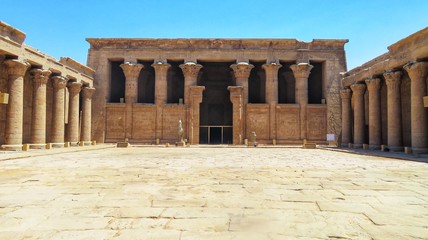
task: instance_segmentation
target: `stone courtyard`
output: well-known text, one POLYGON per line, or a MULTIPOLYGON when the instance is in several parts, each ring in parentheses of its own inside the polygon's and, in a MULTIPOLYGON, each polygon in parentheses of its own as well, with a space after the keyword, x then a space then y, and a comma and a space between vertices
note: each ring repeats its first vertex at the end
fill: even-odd
POLYGON ((119 149, 109 145, 98 145, 84 148, 71 148, 0 154, 0 239, 133 239, 169 239, 173 240, 204 239, 428 239, 428 168, 426 163, 360 155, 316 149, 303 149, 287 147, 257 148, 193 147, 188 148, 164 147, 138 147, 119 149))

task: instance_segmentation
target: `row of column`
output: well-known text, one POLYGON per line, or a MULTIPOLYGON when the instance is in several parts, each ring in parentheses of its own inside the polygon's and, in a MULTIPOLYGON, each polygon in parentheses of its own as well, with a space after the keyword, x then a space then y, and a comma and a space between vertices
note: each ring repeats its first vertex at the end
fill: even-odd
MULTIPOLYGON (((234 132, 239 130, 241 136, 234 135, 234 139, 242 139, 245 131, 245 115, 243 106, 248 103, 248 80, 254 65, 246 62, 240 62, 230 66, 233 70, 238 88, 230 88, 231 94, 231 100, 234 105, 234 128, 234 132), (243 95, 241 99, 236 97, 238 93, 243 95), (237 105, 240 110, 235 109, 237 105), (235 116, 238 112, 240 116, 235 116), (235 121, 239 118, 239 123, 235 121)), ((197 85, 197 78, 202 65, 194 62, 188 62, 178 66, 182 69, 184 77, 184 102, 186 105, 186 118, 190 121, 184 121, 189 125, 185 126, 185 130, 191 142, 199 138, 199 128, 194 126, 193 112, 200 112, 195 110, 195 106, 200 106, 192 102, 192 99, 198 99, 202 94, 203 89, 194 90, 196 98, 192 98, 191 89, 197 85)), ((126 126, 126 138, 132 139, 132 105, 137 102, 138 96, 138 79, 140 71, 144 66, 141 64, 128 62, 121 65, 126 79, 125 90, 125 98, 126 112, 125 116, 126 126)), ((301 138, 305 140, 307 136, 306 125, 307 119, 306 112, 306 108, 308 101, 308 78, 313 66, 308 63, 301 63, 290 66, 296 79, 296 103, 300 105, 301 138)), ((283 65, 276 63, 267 63, 262 66, 266 73, 266 96, 267 102, 270 106, 271 114, 275 115, 275 106, 278 102, 278 71, 283 65)), ((152 66, 155 70, 155 105, 161 105, 166 104, 167 92, 167 72, 171 65, 160 61, 152 64, 152 66)), ((275 117, 271 117, 270 133, 272 140, 276 134, 275 117)), ((158 121, 156 132, 157 137, 161 135, 162 127, 162 121, 158 121)), ((157 108, 157 114, 159 120, 161 116, 161 108, 157 108)), ((234 144, 238 144, 238 140, 234 140, 234 144)), ((198 102, 202 102, 202 97, 198 102)))
MULTIPOLYGON (((95 89, 90 87, 82 87, 82 84, 77 82, 68 82, 68 78, 61 76, 54 76, 50 77, 52 71, 41 69, 33 69, 30 71, 33 82, 33 96, 31 130, 31 142, 30 146, 33 148, 45 148, 46 144, 46 86, 49 79, 53 82, 53 100, 52 113, 51 142, 53 146, 60 147, 64 147, 65 125, 65 87, 68 87, 69 93, 69 117, 67 127, 68 142, 75 143, 79 142, 79 95, 82 90, 83 98, 81 132, 80 141, 87 144, 91 142, 91 100, 95 89)), ((4 145, 1 147, 8 150, 18 150, 22 149, 23 143, 23 115, 24 107, 23 103, 24 85, 24 77, 30 65, 26 62, 12 59, 4 62, 8 76, 8 84, 9 100, 6 113, 5 140, 4 145)))
MULTIPOLYGON (((353 142, 355 148, 363 147, 365 136, 365 120, 364 97, 365 91, 368 90, 369 100, 369 110, 368 114, 369 126, 369 149, 379 149, 381 145, 381 115, 380 98, 381 78, 370 78, 365 80, 365 83, 356 83, 350 86, 350 89, 345 89, 341 90, 342 107, 342 145, 345 146, 353 142), (354 103, 353 122, 352 119, 351 98, 353 95, 354 103), (354 128, 353 140, 351 139, 352 133, 352 121, 354 128)), ((427 95, 427 88, 426 81, 428 74, 428 62, 417 62, 408 64, 403 67, 407 72, 409 76, 411 84, 411 143, 412 151, 416 153, 428 152, 428 140, 427 111, 423 105, 423 97, 427 95)), ((402 71, 388 71, 383 74, 387 88, 387 145, 390 150, 395 151, 403 151, 402 134, 401 89, 401 83, 402 71)))

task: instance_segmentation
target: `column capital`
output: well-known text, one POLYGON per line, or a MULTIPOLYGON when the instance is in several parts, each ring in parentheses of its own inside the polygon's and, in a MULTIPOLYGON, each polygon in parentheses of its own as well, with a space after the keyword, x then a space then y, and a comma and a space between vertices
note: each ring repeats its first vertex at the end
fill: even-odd
POLYGON ((262 67, 265 71, 278 71, 278 69, 282 67, 282 65, 277 63, 265 63, 267 64, 263 64, 262 67))
POLYGON ((141 64, 135 63, 137 64, 127 62, 120 65, 120 66, 122 69, 126 78, 138 78, 140 71, 145 67, 141 64))
POLYGON ((403 66, 404 69, 406 70, 410 77, 411 82, 412 81, 416 79, 426 79, 426 78, 428 74, 428 62, 416 62, 414 63, 409 63, 403 66))
POLYGON ((365 81, 367 88, 368 91, 376 91, 380 90, 381 84, 381 79, 379 78, 369 78, 365 80, 365 81))
POLYGON ((297 64, 294 64, 289 67, 292 69, 295 78, 308 78, 313 67, 313 66, 308 63, 301 63, 297 64))
POLYGON ((34 83, 39 84, 47 84, 49 77, 52 72, 50 70, 40 69, 32 69, 31 71, 31 75, 33 79, 34 83))
POLYGON ((68 79, 66 77, 60 76, 54 76, 50 79, 52 79, 54 88, 57 89, 64 89, 66 87, 67 81, 68 79))
POLYGON ((95 92, 95 88, 91 87, 84 87, 83 89, 82 87, 83 97, 86 98, 90 98, 88 99, 92 98, 93 93, 95 92))
POLYGON ((350 99, 352 95, 351 93, 352 93, 350 89, 341 89, 340 91, 341 99, 350 99))
POLYGON ((366 85, 361 83, 356 83, 351 85, 351 89, 353 93, 353 94, 358 95, 364 95, 364 94, 366 90, 366 85))
POLYGON ((151 65, 155 70, 156 71, 166 71, 172 66, 168 63, 165 63, 160 61, 158 61, 156 62, 151 65))
POLYGON ((251 71, 254 67, 255 66, 251 64, 246 62, 240 62, 236 64, 232 64, 230 67, 233 69, 235 77, 236 78, 243 78, 248 79, 250 75, 251 71))
POLYGON ((188 63, 180 64, 179 66, 182 70, 185 77, 186 78, 196 78, 198 75, 200 70, 203 66, 200 64, 199 64, 192 62, 186 62, 188 63))
POLYGON ((402 72, 400 71, 393 71, 395 72, 390 71, 389 72, 385 72, 383 75, 385 79, 386 84, 388 89, 398 89, 400 86, 401 82, 402 72))
POLYGON ((11 75, 24 76, 27 70, 30 66, 30 65, 28 62, 14 59, 9 59, 11 60, 5 60, 4 63, 6 66, 6 70, 9 75, 11 75))
POLYGON ((67 85, 68 89, 71 95, 72 94, 78 94, 81 90, 82 83, 78 82, 69 82, 67 85))

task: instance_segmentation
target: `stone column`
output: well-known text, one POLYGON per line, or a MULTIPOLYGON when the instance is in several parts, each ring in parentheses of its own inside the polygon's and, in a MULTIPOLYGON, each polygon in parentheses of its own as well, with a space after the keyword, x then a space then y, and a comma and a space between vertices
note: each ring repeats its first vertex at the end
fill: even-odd
POLYGON ((354 101, 354 147, 357 148, 361 148, 364 142, 365 122, 364 100, 364 94, 366 90, 366 84, 357 83, 350 86, 353 93, 354 101))
POLYGON ((53 94, 54 98, 53 101, 53 109, 52 107, 53 114, 52 119, 51 138, 51 142, 54 147, 64 147, 64 139, 65 111, 64 106, 65 90, 64 92, 67 82, 67 78, 60 76, 52 76, 53 85, 53 89, 54 93, 53 94))
POLYGON ((51 71, 47 70, 37 69, 32 69, 31 72, 33 80, 33 104, 32 111, 31 134, 31 148, 45 148, 46 144, 46 85, 48 81, 51 71))
POLYGON ((278 69, 282 67, 282 65, 280 64, 275 63, 272 63, 268 64, 264 64, 262 67, 264 68, 266 75, 266 102, 269 104, 270 108, 270 129, 269 133, 270 137, 271 140, 276 139, 276 105, 278 102, 278 69))
POLYGON ((190 144, 199 144, 199 140, 200 120, 200 103, 202 102, 203 96, 203 92, 206 88, 203 86, 191 86, 190 89, 190 106, 189 133, 189 140, 190 144))
POLYGON ((395 72, 387 72, 383 74, 386 81, 387 89, 387 134, 388 148, 392 151, 403 151, 402 140, 402 127, 401 104, 401 81, 402 71, 397 71, 395 72))
POLYGON ((125 109, 126 107, 125 114, 125 138, 132 139, 132 131, 133 109, 133 104, 137 102, 138 98, 138 78, 141 70, 144 66, 141 64, 135 64, 127 62, 120 65, 123 70, 126 79, 125 90, 125 109))
POLYGON ((21 61, 13 59, 14 60, 5 60, 4 62, 6 69, 8 80, 9 101, 7 106, 6 115, 5 137, 5 141, 2 147, 7 150, 22 150, 23 128, 23 103, 24 81, 24 77, 27 70, 30 65, 26 62, 21 61))
POLYGON ((81 139, 81 143, 82 141, 84 145, 90 145, 91 143, 91 112, 92 100, 92 96, 95 91, 95 88, 89 87, 86 87, 82 88, 83 97, 82 112, 82 118, 81 139))
POLYGON ((249 96, 248 89, 248 81, 251 71, 254 67, 255 66, 246 62, 240 62, 236 64, 232 64, 230 67, 233 69, 236 81, 236 85, 238 86, 242 86, 243 88, 243 103, 244 105, 248 103, 248 94, 249 96))
POLYGON ((67 141, 74 145, 77 145, 79 141, 79 104, 80 96, 79 94, 81 90, 82 83, 78 82, 71 82, 67 85, 69 92, 69 109, 67 129, 67 137, 68 137, 67 141))
POLYGON ((340 92, 342 103, 342 147, 347 147, 348 143, 352 142, 351 138, 352 134, 352 121, 351 117, 352 113, 351 102, 351 90, 349 89, 341 89, 340 92))
POLYGON ((380 149, 381 141, 381 114, 380 97, 381 79, 377 78, 370 78, 365 80, 369 96, 369 113, 368 111, 369 117, 369 148, 373 150, 380 149))
POLYGON ((164 63, 160 61, 159 61, 157 62, 156 62, 151 65, 155 70, 155 93, 156 115, 156 125, 155 130, 156 134, 156 138, 162 139, 162 131, 163 127, 162 122, 163 124, 162 115, 163 107, 167 102, 167 86, 168 88, 167 79, 168 69, 169 69, 171 65, 167 63, 164 63))
POLYGON ((300 105, 300 135, 301 139, 307 139, 307 118, 306 109, 308 102, 308 79, 311 69, 314 67, 308 63, 301 63, 295 64, 290 66, 293 72, 296 81, 295 86, 295 91, 296 103, 300 105))
POLYGON ((234 145, 243 144, 243 140, 245 136, 244 133, 244 106, 243 102, 244 96, 243 98, 244 87, 240 86, 229 86, 228 89, 230 92, 230 99, 233 105, 233 143, 234 145))
POLYGON ((424 107, 423 102, 423 97, 427 95, 427 90, 426 81, 428 73, 428 62, 416 62, 404 66, 404 69, 408 72, 411 82, 411 135, 412 151, 417 154, 418 153, 428 153, 428 133, 427 118, 428 116, 427 111, 424 107))
POLYGON ((197 82, 197 78, 200 70, 203 66, 199 64, 192 62, 189 62, 179 65, 183 72, 185 84, 184 82, 184 102, 186 105, 189 104, 190 92, 190 86, 195 86, 197 82))

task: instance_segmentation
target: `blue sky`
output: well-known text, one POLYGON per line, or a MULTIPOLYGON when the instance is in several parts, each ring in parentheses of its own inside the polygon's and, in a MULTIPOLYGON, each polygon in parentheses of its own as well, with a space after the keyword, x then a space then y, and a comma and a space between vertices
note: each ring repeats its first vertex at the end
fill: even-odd
POLYGON ((346 45, 348 69, 353 68, 387 51, 387 46, 411 34, 428 26, 428 0, 422 0, 311 0, 248 0, 244 1, 226 0, 199 1, 195 0, 142 0, 138 1, 124 0, 78 0, 70 1, 36 0, 30 1, 26 0, 16 1, 9 0, 1 3, 0 19, 19 29, 27 34, 26 44, 34 47, 58 59, 63 56, 67 56, 85 64, 89 45, 84 39, 90 37, 157 38, 294 38, 305 41, 316 39, 347 39, 351 41, 346 45))

